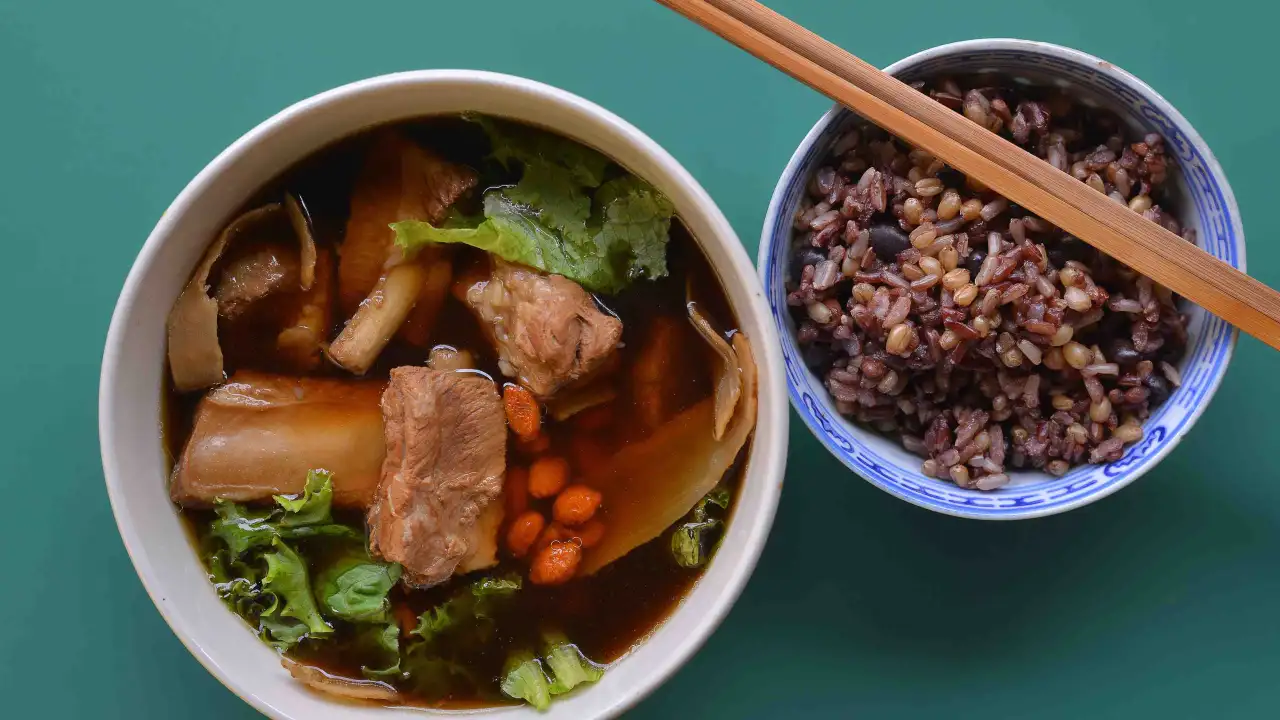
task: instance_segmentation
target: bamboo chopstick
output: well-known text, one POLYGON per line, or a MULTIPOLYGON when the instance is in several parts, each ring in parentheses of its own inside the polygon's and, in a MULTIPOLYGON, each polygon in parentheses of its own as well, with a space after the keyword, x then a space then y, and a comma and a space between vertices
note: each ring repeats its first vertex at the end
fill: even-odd
POLYGON ((659 2, 822 93, 911 144, 932 153, 952 167, 1188 299, 1271 346, 1280 350, 1280 293, 1259 282, 1027 152, 753 0, 657 0, 659 2))

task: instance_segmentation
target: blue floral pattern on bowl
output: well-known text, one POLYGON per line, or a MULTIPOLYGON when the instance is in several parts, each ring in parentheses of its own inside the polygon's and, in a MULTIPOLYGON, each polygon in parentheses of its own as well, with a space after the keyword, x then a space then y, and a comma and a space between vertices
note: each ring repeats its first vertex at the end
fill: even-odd
MULTIPOLYGON (((1196 307, 1190 307, 1189 348, 1180 369, 1184 382, 1144 424, 1145 436, 1113 464, 1080 466, 1058 479, 1036 472, 1013 473, 1010 485, 993 492, 966 490, 919 473, 920 460, 887 438, 854 425, 839 415, 821 381, 803 364, 795 338, 795 327, 785 303, 785 284, 792 239, 792 222, 806 183, 836 140, 849 128, 865 121, 838 105, 820 119, 794 154, 775 190, 766 220, 760 246, 759 269, 782 340, 791 405, 821 442, 848 467, 882 489, 909 502, 946 514, 983 519, 1015 519, 1048 515, 1084 505, 1116 491, 1150 469, 1174 447, 1203 411, 1224 376, 1238 334, 1230 325, 1196 307)), ((911 56, 889 67, 887 71, 909 82, 943 73, 996 72, 1021 83, 1062 86, 1083 103, 1111 108, 1136 132, 1159 132, 1177 161, 1171 188, 1180 220, 1196 229, 1199 246, 1239 269, 1245 269, 1244 236, 1235 199, 1218 163, 1192 126, 1155 91, 1125 71, 1087 54, 1055 45, 1021 40, 976 40, 942 46, 911 56)))

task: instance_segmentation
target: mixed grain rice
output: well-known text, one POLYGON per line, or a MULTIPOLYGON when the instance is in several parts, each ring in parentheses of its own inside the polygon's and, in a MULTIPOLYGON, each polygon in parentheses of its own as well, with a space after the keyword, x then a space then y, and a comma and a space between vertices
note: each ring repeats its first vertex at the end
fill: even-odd
MULTIPOLYGON (((823 379, 841 414, 857 422, 899 437, 905 449, 924 457, 923 472, 969 489, 992 490, 1008 483, 1007 468, 1037 468, 1059 476, 1078 463, 1113 462, 1144 435, 1141 424, 1180 382, 1175 365, 1186 349, 1186 320, 1171 292, 952 170, 938 159, 868 126, 844 134, 809 183, 807 196, 796 214, 794 252, 787 297, 806 364, 823 379)), ((1129 139, 1116 116, 1075 104, 1061 95, 1024 88, 1014 90, 990 78, 973 78, 963 86, 953 78, 916 87, 975 122, 1008 138, 1110 198, 1179 234, 1179 222, 1160 205, 1169 162, 1160 135, 1129 139)))

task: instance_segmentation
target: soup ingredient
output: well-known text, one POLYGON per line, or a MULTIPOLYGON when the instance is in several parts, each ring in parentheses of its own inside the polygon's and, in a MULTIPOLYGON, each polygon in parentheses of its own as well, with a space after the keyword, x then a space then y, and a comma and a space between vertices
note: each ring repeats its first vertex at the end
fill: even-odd
POLYGON ((394 702, 400 698, 399 692, 393 687, 383 682, 354 679, 332 675, 319 668, 302 664, 286 658, 281 658, 282 664, 296 680, 322 693, 358 700, 394 702))
POLYGON ((606 529, 603 523, 597 519, 593 519, 574 529, 571 539, 575 540, 585 549, 591 548, 598 544, 603 539, 606 529))
POLYGON ((241 315, 253 304, 278 291, 297 286, 301 280, 297 247, 276 242, 259 245, 247 253, 236 255, 225 262, 214 295, 218 305, 219 315, 232 320, 241 315))
POLYGON ((722 486, 714 489, 701 500, 690 513, 686 522, 677 527, 671 538, 672 552, 678 564, 686 568, 695 568, 703 566, 708 558, 706 551, 709 541, 708 536, 723 524, 723 518, 711 516, 710 507, 714 506, 724 510, 728 510, 730 499, 730 491, 722 486))
POLYGON ((277 336, 276 345, 280 355, 295 372, 307 372, 317 370, 323 358, 323 346, 327 339, 332 320, 332 309, 336 288, 333 279, 334 270, 333 251, 327 247, 314 251, 311 285, 301 295, 291 318, 277 336))
MULTIPOLYGON (((858 128, 836 143, 841 152, 823 162, 795 219, 798 274, 789 279, 787 300, 797 324, 797 341, 844 417, 899 438, 906 449, 922 457, 922 472, 967 489, 994 490, 1008 483, 1011 468, 1033 468, 1061 476, 1074 464, 1117 461, 1142 436, 1140 425, 1163 400, 1149 392, 1148 378, 1158 377, 1160 362, 1177 363, 1187 347, 1187 321, 1172 293, 1021 208, 978 188, 935 158, 869 128, 858 128), (875 228, 887 225, 906 235, 909 244, 879 253, 875 228)), ((976 79, 964 90, 958 80, 942 78, 921 88, 983 127, 1001 134, 1145 217, 1177 233, 1180 224, 1165 207, 1169 160, 1161 136, 1132 137, 1121 119, 1046 90, 976 79)))
POLYGON ((305 491, 295 496, 274 496, 276 508, 272 510, 251 510, 244 506, 225 500, 218 500, 214 507, 217 517, 210 525, 209 534, 223 542, 230 553, 229 560, 239 562, 248 551, 265 549, 278 539, 303 539, 319 537, 330 537, 363 540, 363 534, 347 526, 331 522, 332 486, 332 474, 323 470, 312 470, 306 473, 305 491))
POLYGON ((296 244, 302 245, 302 254, 315 247, 309 233, 299 234, 291 228, 280 203, 271 203, 244 213, 231 222, 208 248, 203 259, 171 310, 167 322, 169 364, 175 387, 180 393, 220 384, 224 379, 222 353, 218 336, 218 317, 235 318, 264 297, 297 286, 302 273, 296 244), (210 274, 221 259, 223 266, 216 282, 211 282, 210 274), (245 252, 222 258, 233 244, 245 252), (210 284, 216 285, 215 297, 209 297, 210 284))
POLYGON ((167 319, 168 355, 169 365, 175 388, 181 393, 220 384, 224 379, 222 354, 218 339, 218 303, 208 295, 210 272, 230 241, 241 233, 246 232, 256 224, 272 217, 279 209, 279 204, 271 204, 245 213, 230 223, 208 249, 190 280, 174 304, 167 319))
POLYGON ((310 290, 316 278, 317 250, 306 208, 301 199, 291 194, 286 194, 283 205, 288 218, 300 243, 300 282, 302 290, 310 290))
POLYGON ((509 168, 542 163, 562 170, 569 175, 571 184, 587 187, 597 187, 603 182, 607 172, 612 164, 610 160, 596 151, 569 138, 521 124, 509 122, 480 115, 472 115, 467 118, 480 125, 484 130, 491 144, 491 158, 509 168))
POLYGON ((412 586, 427 587, 446 581, 472 549, 481 542, 479 518, 487 505, 499 502, 505 465, 506 433, 502 404, 492 381, 478 374, 442 372, 423 367, 393 368, 382 402, 387 452, 375 498, 368 514, 371 549, 376 555, 404 566, 404 581, 412 586))
POLYGON ((299 638, 303 635, 323 636, 332 632, 332 628, 321 616, 312 596, 306 565, 297 553, 276 537, 272 542, 273 551, 262 554, 267 566, 267 572, 262 581, 262 593, 274 595, 280 605, 276 608, 278 615, 268 612, 262 618, 262 622, 278 640, 299 638), (301 625, 286 622, 289 618, 301 621, 301 625))
POLYGON ((459 562, 455 572, 460 575, 492 567, 499 562, 497 557, 501 526, 505 518, 504 500, 500 497, 488 503, 481 511, 471 535, 472 541, 468 552, 459 562))
POLYGON ((260 513, 224 500, 217 505, 217 518, 208 529, 213 545, 208 556, 208 566, 220 596, 280 649, 290 648, 305 637, 322 638, 331 635, 334 627, 325 619, 315 601, 318 596, 326 609, 341 608, 330 617, 355 620, 363 607, 364 619, 384 620, 383 613, 374 618, 375 609, 383 607, 391 583, 371 583, 368 578, 374 574, 398 575, 398 567, 377 564, 363 555, 363 535, 359 530, 333 522, 330 510, 333 493, 332 475, 319 469, 307 472, 305 491, 294 496, 276 496, 276 509, 260 513), (354 550, 320 578, 319 592, 314 595, 307 563, 292 544, 319 538, 329 538, 348 545, 354 550))
POLYGON ((339 267, 340 300, 345 314, 351 319, 329 354, 338 364, 359 374, 365 372, 392 336, 397 333, 414 345, 425 346, 447 293, 453 270, 447 248, 433 248, 408 262, 394 243, 389 223, 410 219, 440 222, 450 206, 474 187, 478 177, 473 169, 446 161, 394 131, 387 131, 375 139, 353 189, 339 267))
POLYGON ((601 187, 597 194, 599 224, 590 228, 580 236, 560 233, 541 224, 538 208, 547 208, 545 197, 531 192, 524 197, 543 199, 541 203, 528 207, 496 190, 485 195, 484 220, 473 227, 436 227, 427 222, 405 221, 394 224, 397 243, 409 253, 431 245, 459 243, 482 249, 506 260, 569 278, 595 293, 618 294, 637 278, 655 279, 667 275, 665 253, 673 207, 660 193, 639 179, 628 177, 612 181, 601 187))
POLYGON ((473 354, 469 350, 455 348, 447 345, 436 345, 430 352, 428 366, 439 371, 452 371, 474 369, 476 365, 473 354))
POLYGON ((626 173, 605 182, 606 169, 612 164, 596 152, 564 138, 482 117, 479 121, 491 138, 494 158, 508 166, 522 165, 522 176, 515 186, 489 190, 484 196, 484 219, 456 220, 443 228, 437 220, 396 222, 396 243, 408 253, 436 243, 462 243, 485 250, 506 260, 567 277, 594 292, 616 294, 637 278, 655 279, 667 275, 666 250, 674 205, 648 183, 626 173))
POLYGON ((372 143, 352 190, 350 212, 343 239, 339 268, 340 304, 344 315, 350 317, 375 288, 388 266, 396 264, 399 258, 393 258, 395 236, 388 226, 399 221, 416 220, 438 223, 443 220, 449 208, 475 186, 479 176, 471 168, 446 161, 395 131, 388 131, 378 135, 372 143))
POLYGON ((378 406, 384 383, 320 378, 300 378, 244 371, 233 376, 230 382, 208 393, 197 406, 190 435, 174 470, 170 491, 174 502, 187 507, 207 507, 219 499, 241 502, 269 501, 271 496, 302 492, 309 469, 322 466, 335 474, 334 501, 339 506, 365 508, 371 503, 385 456, 382 416, 378 406))
POLYGON ((528 506, 528 472, 526 468, 516 466, 508 467, 504 484, 504 497, 508 515, 515 517, 522 513, 528 506))
POLYGON ((503 387, 503 397, 507 420, 512 431, 522 438, 533 438, 539 434, 541 425, 541 409, 536 399, 530 391, 520 386, 508 383, 503 387))
POLYGON ((574 577, 582 558, 582 549, 575 542, 553 541, 537 553, 531 564, 529 580, 536 585, 556 585, 565 583, 574 577))
POLYGON ((592 518, 599 507, 603 496, 597 491, 585 485, 573 485, 564 489, 557 497, 553 506, 553 517, 560 524, 571 527, 583 524, 592 518))
POLYGON ((564 386, 590 376, 603 366, 616 349, 622 333, 622 321, 601 311, 592 297, 576 283, 558 275, 548 275, 500 260, 494 260, 491 276, 466 290, 466 302, 487 332, 498 352, 500 367, 505 375, 516 378, 538 398, 549 398, 564 386))
POLYGON ((547 633, 546 642, 545 661, 554 678, 550 687, 551 696, 566 693, 584 683, 596 682, 604 675, 604 668, 587 659, 576 644, 572 644, 561 632, 547 633))
POLYGON ((377 666, 361 665, 361 672, 367 679, 387 681, 400 680, 405 674, 402 665, 400 649, 400 629, 396 621, 388 620, 379 625, 365 626, 355 643, 365 654, 378 657, 377 666))
POLYGON ((410 635, 419 638, 429 645, 442 635, 449 634, 462 644, 483 642, 492 634, 495 613, 523 587, 519 575, 507 575, 497 577, 485 577, 467 584, 456 591, 445 601, 423 613, 410 635))
POLYGON ((534 510, 526 510, 516 517, 508 530, 507 539, 508 547, 514 557, 521 558, 527 554, 545 527, 545 519, 542 514, 534 510))
POLYGON ((377 282, 368 299, 362 303, 329 348, 328 355, 333 362, 357 375, 361 375, 368 371, 386 345, 399 329, 413 308, 428 275, 427 269, 415 262, 395 266, 377 282))
POLYGON ((547 411, 555 421, 564 421, 584 411, 610 402, 618 397, 617 380, 605 377, 599 377, 583 385, 567 388, 547 401, 547 411))
POLYGON ((714 417, 715 421, 713 436, 717 440, 721 439, 737 405, 741 392, 741 380, 736 356, 732 348, 722 335, 713 328, 709 319, 698 309, 697 304, 690 299, 687 303, 687 309, 691 323, 717 356, 719 366, 716 373, 718 377, 715 393, 714 417))
POLYGON ((638 417, 646 428, 655 429, 667 421, 679 406, 681 344, 683 326, 668 315, 659 315, 653 319, 649 326, 643 343, 631 369, 631 393, 638 417))
POLYGON ((325 613, 330 616, 353 622, 387 622, 390 618, 391 607, 387 595, 400 578, 401 568, 396 564, 386 564, 374 561, 360 553, 341 558, 319 575, 317 582, 317 593, 325 613))
POLYGON ((571 642, 559 631, 546 633, 544 641, 544 654, 542 658, 535 657, 532 652, 526 650, 513 653, 508 659, 501 687, 502 691, 510 697, 523 700, 539 710, 548 709, 552 696, 567 693, 582 684, 598 681, 604 675, 604 668, 588 659, 575 644, 571 642))
POLYGON ((603 465, 589 473, 586 480, 611 500, 601 511, 600 516, 608 530, 601 542, 586 553, 579 573, 589 575, 659 535, 689 512, 730 470, 755 426, 757 404, 756 393, 757 381, 754 357, 746 335, 740 332, 733 335, 733 347, 739 363, 743 386, 738 408, 722 439, 714 440, 714 399, 708 398, 683 411, 642 441, 626 445, 603 465))
POLYGON ((529 651, 513 653, 508 660, 501 684, 501 691, 513 699, 522 700, 540 710, 546 710, 550 704, 550 683, 543 669, 542 662, 529 651))
POLYGON ((543 456, 534 461, 529 468, 528 489, 531 496, 538 499, 554 497, 564 488, 568 481, 570 470, 568 462, 563 458, 556 456, 543 456))

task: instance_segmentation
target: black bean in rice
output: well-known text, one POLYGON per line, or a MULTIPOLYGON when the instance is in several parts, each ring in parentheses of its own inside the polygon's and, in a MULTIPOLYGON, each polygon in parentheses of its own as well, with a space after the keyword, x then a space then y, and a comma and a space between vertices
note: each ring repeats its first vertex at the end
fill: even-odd
MULTIPOLYGON (((1181 381, 1175 366, 1187 346, 1186 320, 1171 292, 952 170, 926 152, 914 150, 873 127, 850 131, 835 143, 828 161, 815 173, 795 220, 794 263, 787 294, 806 361, 824 380, 840 412, 856 422, 899 436, 905 448, 923 457, 922 472, 969 489, 993 490, 1007 483, 1009 469, 1036 468, 1060 476, 1076 464, 1114 461, 1143 436, 1141 424, 1181 381)), ((1109 197, 1178 234, 1180 224, 1162 204, 1169 162, 1161 136, 1128 137, 1116 116, 1076 104, 1059 94, 977 78, 966 81, 949 78, 917 87, 974 122, 1003 135, 1109 197)))

